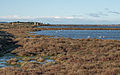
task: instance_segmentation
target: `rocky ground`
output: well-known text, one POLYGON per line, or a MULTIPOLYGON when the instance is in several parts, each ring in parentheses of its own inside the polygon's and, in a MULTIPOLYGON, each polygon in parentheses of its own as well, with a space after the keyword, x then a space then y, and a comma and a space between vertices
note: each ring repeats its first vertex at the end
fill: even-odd
POLYGON ((11 67, 1 68, 0 70, 0 74, 3 75, 119 75, 120 73, 120 41, 116 40, 111 40, 91 39, 81 39, 61 38, 48 38, 51 36, 36 35, 32 35, 28 32, 39 30, 34 26, 30 24, 25 25, 21 24, 15 25, 12 26, 8 24, 8 26, 4 26, 7 28, 0 30, 3 31, 8 32, 14 36, 14 38, 12 38, 12 41, 17 42, 13 45, 20 45, 11 51, 11 53, 12 53, 22 57, 22 62, 19 63, 18 60, 19 59, 13 58, 7 61, 10 64, 14 64, 12 65, 18 64, 21 66, 19 67, 11 67), (54 62, 47 62, 46 64, 42 64, 38 63, 39 62, 43 62, 46 60, 45 59, 41 57, 50 57, 48 58, 56 61, 54 62), (31 60, 36 60, 37 62, 28 62, 31 60), (35 56, 34 58, 30 58, 29 56, 35 56), (31 37, 33 38, 28 38, 31 37))

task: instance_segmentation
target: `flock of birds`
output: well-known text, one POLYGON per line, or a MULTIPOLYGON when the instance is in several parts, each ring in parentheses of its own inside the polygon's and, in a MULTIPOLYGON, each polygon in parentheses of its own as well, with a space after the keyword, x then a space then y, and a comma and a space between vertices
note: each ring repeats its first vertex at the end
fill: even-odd
MULTIPOLYGON (((99 39, 104 39, 106 37, 104 36, 99 36, 99 39)), ((86 37, 89 38, 90 38, 90 36, 86 37)))

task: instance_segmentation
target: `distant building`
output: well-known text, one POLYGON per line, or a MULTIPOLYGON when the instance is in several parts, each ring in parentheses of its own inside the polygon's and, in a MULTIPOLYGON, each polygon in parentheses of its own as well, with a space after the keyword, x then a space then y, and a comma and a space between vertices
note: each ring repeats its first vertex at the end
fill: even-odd
POLYGON ((34 22, 34 25, 40 25, 44 23, 34 22))
POLYGON ((37 22, 34 22, 34 25, 37 25, 37 22))

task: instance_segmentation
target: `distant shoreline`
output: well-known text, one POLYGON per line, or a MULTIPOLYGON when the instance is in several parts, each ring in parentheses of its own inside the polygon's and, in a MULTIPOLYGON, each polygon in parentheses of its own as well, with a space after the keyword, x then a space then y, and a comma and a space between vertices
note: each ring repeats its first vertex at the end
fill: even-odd
MULTIPOLYGON (((59 24, 54 24, 50 23, 46 23, 43 25, 56 26, 120 26, 120 24, 61 24, 63 23, 59 24)), ((0 24, 3 23, 17 23, 17 21, 13 21, 14 22, 0 22, 0 24)), ((29 22, 19 21, 21 22, 18 21, 20 23, 35 23, 33 22, 29 22)), ((42 22, 38 22, 36 23, 40 23, 42 22)))
POLYGON ((111 24, 107 25, 102 24, 104 25, 96 25, 88 24, 90 25, 84 24, 78 24, 80 25, 74 24, 46 24, 46 26, 120 26, 120 24, 113 24, 109 25, 111 24))

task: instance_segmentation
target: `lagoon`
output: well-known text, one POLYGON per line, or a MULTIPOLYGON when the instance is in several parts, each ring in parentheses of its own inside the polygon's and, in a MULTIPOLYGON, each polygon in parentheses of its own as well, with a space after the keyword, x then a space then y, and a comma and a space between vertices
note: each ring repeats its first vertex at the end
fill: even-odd
POLYGON ((116 40, 120 40, 120 30, 44 30, 40 31, 33 32, 31 33, 35 33, 35 35, 47 35, 54 36, 54 38, 58 37, 71 38, 75 39, 78 38, 80 39, 85 38, 83 39, 90 38, 105 39, 111 39, 116 40))
POLYGON ((110 25, 112 26, 108 25, 106 25, 102 26, 104 25, 98 26, 93 26, 95 25, 90 26, 86 25, 88 26, 84 25, 78 25, 73 26, 71 25, 72 26, 68 25, 61 26, 63 25, 59 26, 61 25, 57 26, 58 25, 54 26, 38 26, 38 28, 120 28, 120 26, 110 25))

